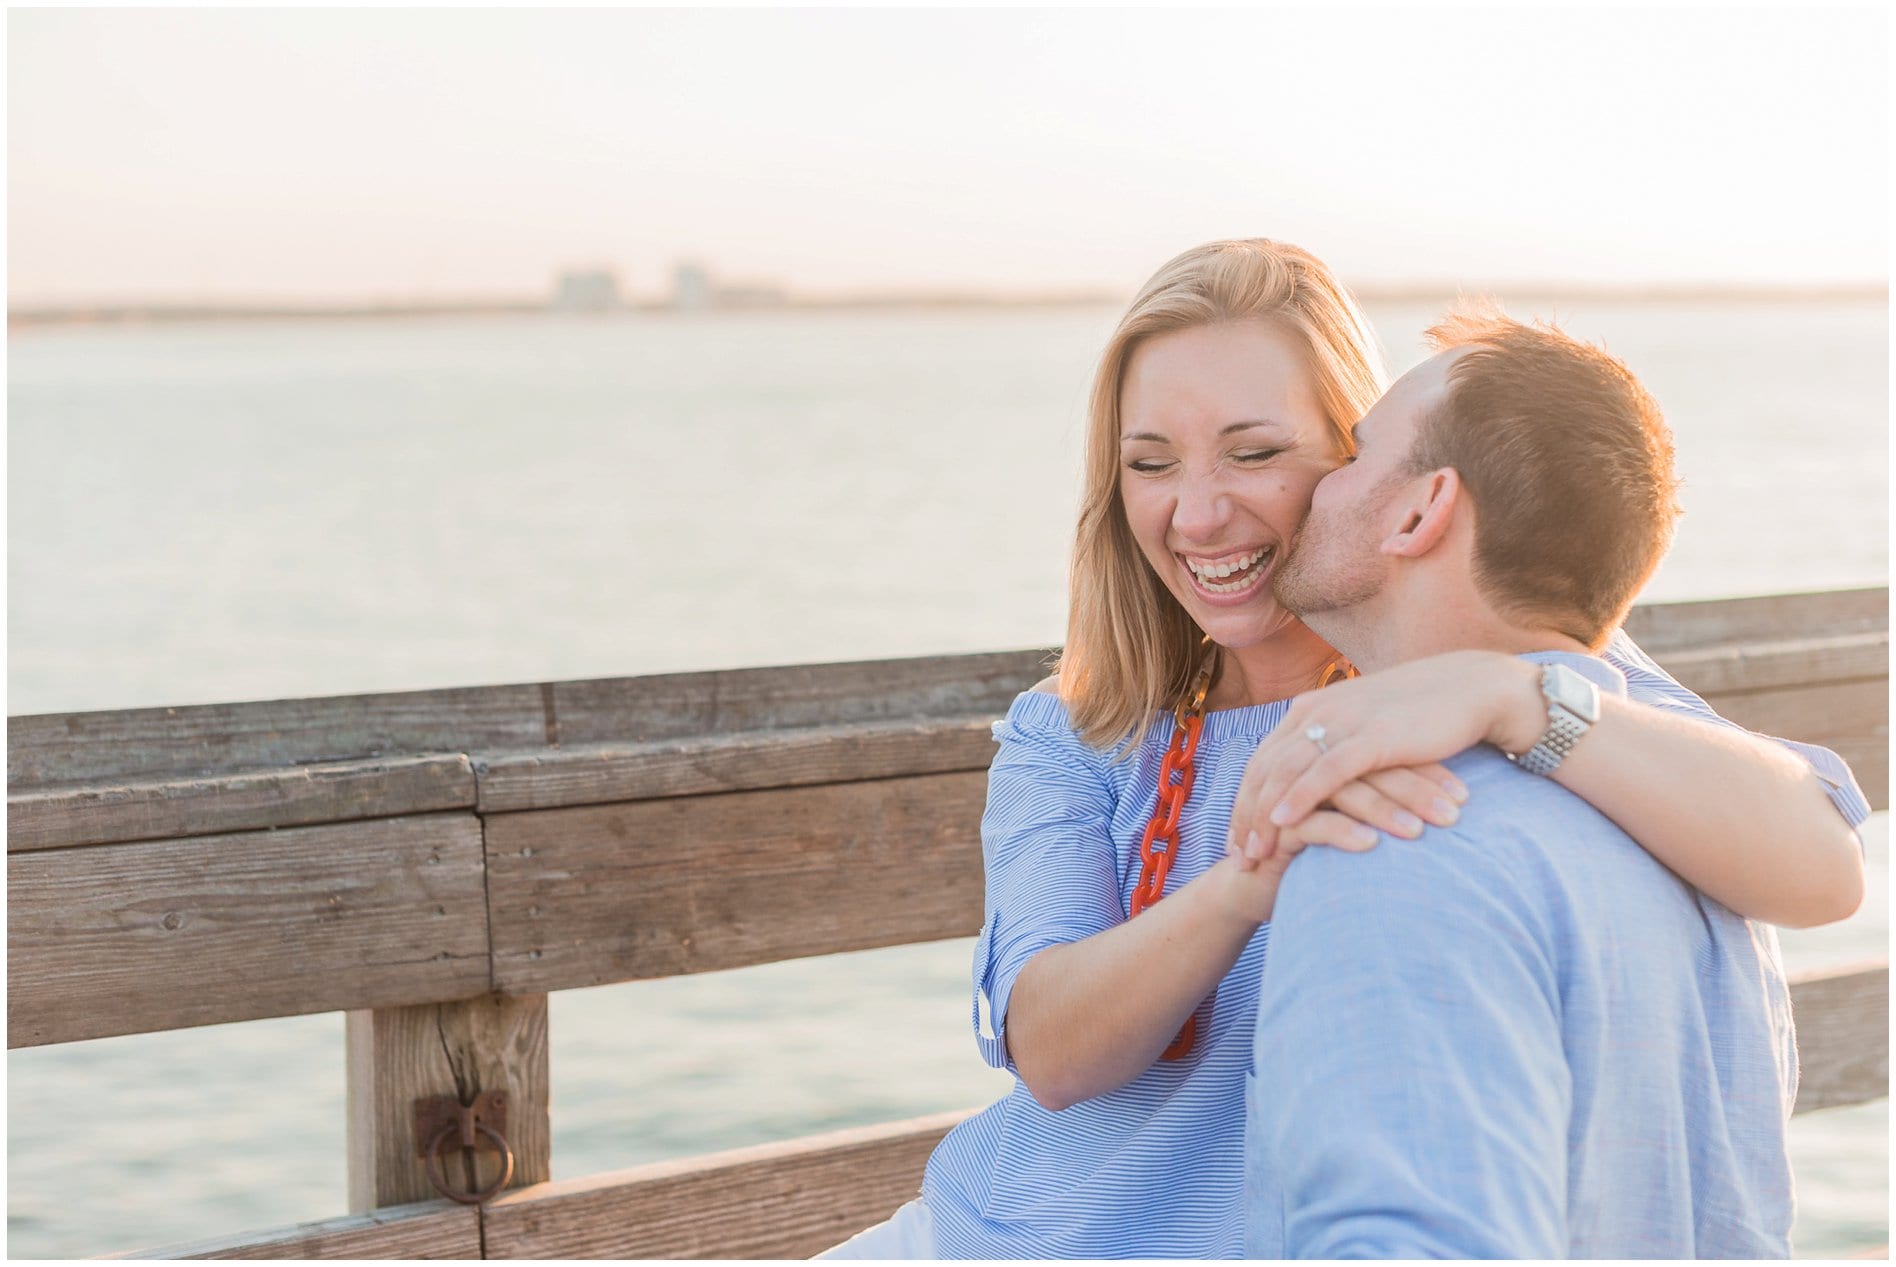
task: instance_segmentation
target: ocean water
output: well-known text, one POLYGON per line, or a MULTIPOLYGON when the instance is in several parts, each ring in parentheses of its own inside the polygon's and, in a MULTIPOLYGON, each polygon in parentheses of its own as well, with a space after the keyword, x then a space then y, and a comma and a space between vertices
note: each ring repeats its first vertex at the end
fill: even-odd
MULTIPOLYGON (((1044 646, 1062 637, 1065 564, 1087 378, 1114 311, 1074 309, 1021 312, 729 314, 20 330, 9 337, 9 714, 1044 646)), ((984 1103, 1006 1087, 976 1056, 966 1030, 969 944, 962 940, 555 995, 551 1006, 556 1178, 984 1103)), ((16 1051, 9 1055, 9 1252, 23 1257, 92 1255, 343 1213, 342 1018, 330 1014, 16 1051)), ((1648 597, 1668 599, 1887 583, 1887 319, 1882 305, 1550 305, 1520 302, 1623 355, 1663 404, 1676 431, 1687 513, 1675 548, 1648 597)), ((1822 1256, 1887 1241, 1887 1104, 1797 1118, 1800 1253, 1822 1256)), ((1887 823, 1879 814, 1869 830, 1873 899, 1850 922, 1784 939, 1793 968, 1887 955, 1887 823)), ((1430 305, 1371 305, 1395 369, 1417 360, 1430 305)))

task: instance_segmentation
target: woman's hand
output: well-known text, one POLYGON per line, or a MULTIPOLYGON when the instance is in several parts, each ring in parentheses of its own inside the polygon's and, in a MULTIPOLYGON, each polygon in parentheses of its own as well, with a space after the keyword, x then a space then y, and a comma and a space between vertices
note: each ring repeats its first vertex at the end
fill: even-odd
POLYGON ((1309 845, 1323 844, 1359 853, 1373 847, 1378 838, 1377 831, 1354 818, 1338 812, 1320 810, 1293 824, 1274 830, 1274 846, 1267 855, 1253 858, 1236 847, 1228 847, 1229 858, 1208 872, 1205 880, 1216 883, 1224 909, 1235 917, 1258 923, 1271 921, 1278 889, 1291 861, 1309 845))
POLYGON ((1512 752, 1531 746, 1546 724, 1537 686, 1539 666, 1499 652, 1463 651, 1429 657, 1298 696, 1281 724, 1257 749, 1247 767, 1231 818, 1228 851, 1254 863, 1282 848, 1300 849, 1311 842, 1358 850, 1373 846, 1377 830, 1409 838, 1419 835, 1425 822, 1445 827, 1455 822, 1468 790, 1438 762, 1477 743, 1492 742, 1512 752))

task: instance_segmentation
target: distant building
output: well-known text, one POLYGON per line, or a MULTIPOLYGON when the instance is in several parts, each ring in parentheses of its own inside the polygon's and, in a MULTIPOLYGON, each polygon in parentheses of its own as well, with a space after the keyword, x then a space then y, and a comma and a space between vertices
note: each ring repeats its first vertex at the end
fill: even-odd
POLYGON ((708 270, 700 265, 692 263, 681 263, 675 268, 672 304, 674 308, 682 310, 702 310, 712 306, 715 298, 713 284, 708 270))
POLYGON ((716 286, 713 292, 714 305, 721 308, 758 308, 783 306, 787 301, 787 295, 781 287, 763 284, 743 284, 745 285, 716 286))
POLYGON ((553 310, 568 312, 596 312, 616 310, 622 306, 618 281, 614 273, 607 269, 569 271, 561 273, 550 306, 553 310))

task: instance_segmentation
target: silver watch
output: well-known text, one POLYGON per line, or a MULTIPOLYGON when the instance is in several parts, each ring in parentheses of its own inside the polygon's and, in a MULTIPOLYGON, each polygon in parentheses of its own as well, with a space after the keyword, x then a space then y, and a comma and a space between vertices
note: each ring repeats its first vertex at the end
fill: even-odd
POLYGON ((1543 665, 1540 681, 1541 692, 1546 703, 1549 722, 1547 729, 1533 746, 1513 759, 1528 772, 1544 776, 1552 773, 1599 716, 1599 691, 1596 685, 1580 673, 1564 665, 1543 665))

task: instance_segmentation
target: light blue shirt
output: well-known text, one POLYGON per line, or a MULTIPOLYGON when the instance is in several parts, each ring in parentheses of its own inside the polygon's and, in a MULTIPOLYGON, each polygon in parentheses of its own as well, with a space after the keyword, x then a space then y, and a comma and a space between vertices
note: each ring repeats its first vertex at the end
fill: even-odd
MULTIPOLYGON (((1244 1249, 1244 1081, 1251 1064, 1258 986, 1272 932, 1263 926, 1198 1014, 1198 1044, 1183 1061, 1158 1063, 1121 1088, 1054 1113, 1039 1105, 1023 1085, 951 1132, 928 1163, 923 1189, 942 1258, 1240 1257, 1244 1249)), ((1137 844, 1155 803, 1159 767, 1173 725, 1161 718, 1138 750, 1119 762, 1083 743, 1058 697, 1031 691, 1020 696, 993 731, 1000 746, 990 771, 982 838, 986 877, 986 919, 974 953, 972 1018, 982 1057, 997 1068, 1009 1068, 1003 1026, 1014 981, 1033 954, 1122 924, 1140 867, 1137 844)), ((1208 714, 1168 889, 1174 891, 1222 859, 1230 813, 1247 761, 1288 709, 1280 702, 1208 714)), ((1664 675, 1622 634, 1608 647, 1607 659, 1626 674, 1632 698, 1716 720, 1704 703, 1664 675)), ((1855 826, 1870 812, 1843 762, 1826 750, 1792 744, 1826 778, 1840 811, 1855 826)))
MULTIPOLYGON (((1485 746, 1448 762, 1472 792, 1460 823, 1411 841, 1386 838, 1368 854, 1313 849, 1288 870, 1277 901, 1257 1012, 1254 1074, 1247 1080, 1247 1253, 1256 1258, 1786 1257, 1794 1202, 1784 1136, 1798 1081, 1789 1000, 1773 929, 1746 921, 1681 882, 1596 810, 1550 781, 1525 773, 1485 746)), ((1527 658, 1576 666, 1606 689, 1623 690, 1621 674, 1598 659, 1548 653, 1527 658)))

